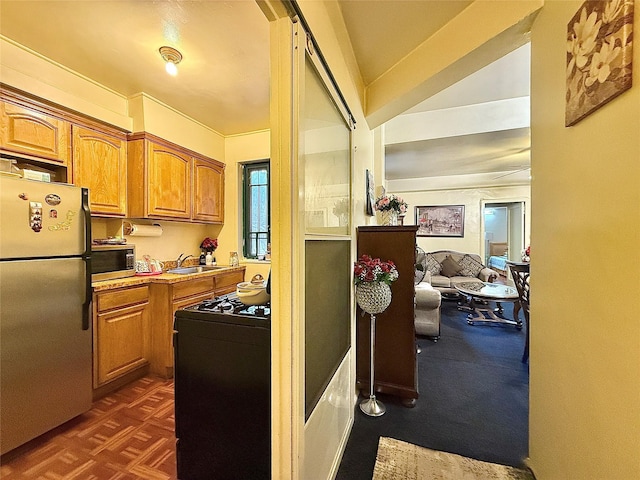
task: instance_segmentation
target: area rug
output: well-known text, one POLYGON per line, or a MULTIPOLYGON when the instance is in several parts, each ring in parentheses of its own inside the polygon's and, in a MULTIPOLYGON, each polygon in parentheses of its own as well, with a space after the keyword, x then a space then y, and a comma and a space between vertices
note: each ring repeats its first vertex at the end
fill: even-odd
POLYGON ((454 454, 429 449, 387 437, 380 437, 373 476, 373 480, 504 480, 534 480, 534 476, 528 471, 508 466, 480 461, 454 454))

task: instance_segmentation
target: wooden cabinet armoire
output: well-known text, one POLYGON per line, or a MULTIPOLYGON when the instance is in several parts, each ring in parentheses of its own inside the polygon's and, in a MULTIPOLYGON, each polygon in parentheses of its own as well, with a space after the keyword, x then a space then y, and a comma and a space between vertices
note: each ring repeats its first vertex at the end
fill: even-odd
MULTIPOLYGON (((394 262, 399 272, 399 278, 391 284, 392 296, 391 304, 383 313, 376 315, 375 372, 374 390, 378 393, 391 394, 400 397, 405 406, 413 407, 418 397, 417 368, 414 317, 414 286, 415 252, 417 225, 409 226, 361 226, 357 228, 357 253, 358 257, 364 254, 386 261, 390 260, 394 262)), ((370 316, 357 307, 357 334, 356 385, 363 395, 368 395, 370 387, 370 316)))

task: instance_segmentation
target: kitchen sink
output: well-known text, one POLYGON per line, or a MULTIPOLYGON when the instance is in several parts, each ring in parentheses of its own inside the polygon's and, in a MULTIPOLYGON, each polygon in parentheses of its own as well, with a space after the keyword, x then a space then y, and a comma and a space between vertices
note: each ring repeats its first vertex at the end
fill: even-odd
POLYGON ((182 267, 168 270, 164 273, 179 274, 190 274, 199 273, 216 270, 226 268, 223 266, 195 266, 191 267, 182 267))

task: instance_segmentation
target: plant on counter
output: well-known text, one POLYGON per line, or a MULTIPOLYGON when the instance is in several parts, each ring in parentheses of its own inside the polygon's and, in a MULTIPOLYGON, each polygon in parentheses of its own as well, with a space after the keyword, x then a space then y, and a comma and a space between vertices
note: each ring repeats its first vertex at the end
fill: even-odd
POLYGON ((398 279, 398 272, 394 262, 390 260, 385 262, 377 258, 374 259, 365 254, 360 257, 354 265, 354 284, 359 285, 365 283, 384 283, 389 285, 398 279))
POLYGON ((206 237, 202 242, 200 245, 200 248, 205 251, 209 252, 213 252, 217 249, 218 245, 218 243, 217 239, 211 239, 210 237, 206 237))

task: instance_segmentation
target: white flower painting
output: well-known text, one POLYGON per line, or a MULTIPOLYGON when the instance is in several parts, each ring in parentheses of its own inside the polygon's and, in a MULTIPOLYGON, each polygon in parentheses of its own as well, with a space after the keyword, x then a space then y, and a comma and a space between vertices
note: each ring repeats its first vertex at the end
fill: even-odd
POLYGON ((567 81, 565 126, 572 126, 632 86, 633 0, 589 0, 584 3, 568 24, 567 37, 567 68, 566 75, 567 81))

